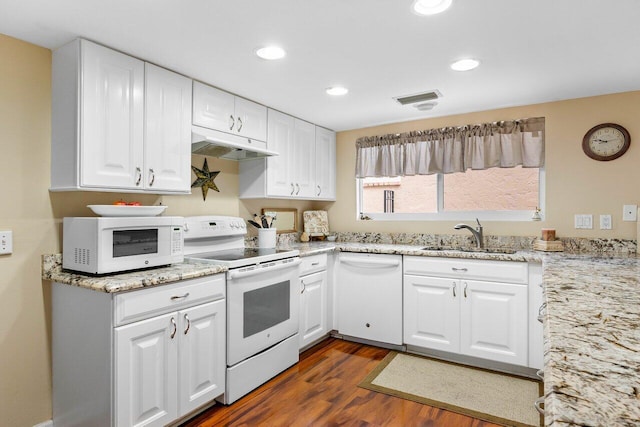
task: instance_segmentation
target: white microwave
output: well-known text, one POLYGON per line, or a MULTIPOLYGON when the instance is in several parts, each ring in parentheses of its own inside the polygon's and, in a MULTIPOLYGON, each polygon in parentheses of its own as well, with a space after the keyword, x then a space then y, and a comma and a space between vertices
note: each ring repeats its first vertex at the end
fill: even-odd
POLYGON ((63 224, 63 268, 93 274, 104 274, 159 266, 183 262, 183 217, 65 217, 63 224))

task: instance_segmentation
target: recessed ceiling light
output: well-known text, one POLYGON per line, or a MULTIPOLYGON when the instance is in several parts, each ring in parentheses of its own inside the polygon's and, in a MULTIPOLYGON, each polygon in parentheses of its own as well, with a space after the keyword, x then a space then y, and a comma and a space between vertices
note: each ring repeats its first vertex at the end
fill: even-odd
POLYGON ((340 86, 333 86, 335 87, 330 87, 326 89, 326 93, 333 96, 340 96, 344 95, 348 93, 348 89, 344 87, 340 86))
POLYGON ((414 0, 412 8, 414 12, 420 15, 432 15, 440 13, 444 11, 450 7, 452 3, 452 0, 414 0))
POLYGON ((474 69, 479 66, 480 62, 478 60, 467 58, 469 59, 462 59, 455 62, 451 64, 450 68, 456 71, 468 71, 474 69))
POLYGON ((284 57, 287 53, 281 47, 275 46, 267 46, 262 48, 261 48, 256 51, 256 55, 263 59, 270 60, 280 59, 284 57))

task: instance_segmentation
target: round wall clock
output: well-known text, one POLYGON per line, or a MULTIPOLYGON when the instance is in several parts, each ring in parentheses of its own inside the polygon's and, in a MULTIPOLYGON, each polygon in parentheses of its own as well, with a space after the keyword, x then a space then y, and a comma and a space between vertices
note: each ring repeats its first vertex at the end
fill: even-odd
POLYGON ((583 139, 582 148, 586 155, 593 159, 600 161, 610 161, 622 156, 628 149, 630 145, 630 134, 625 128, 619 125, 611 123, 605 123, 593 127, 586 133, 583 139))

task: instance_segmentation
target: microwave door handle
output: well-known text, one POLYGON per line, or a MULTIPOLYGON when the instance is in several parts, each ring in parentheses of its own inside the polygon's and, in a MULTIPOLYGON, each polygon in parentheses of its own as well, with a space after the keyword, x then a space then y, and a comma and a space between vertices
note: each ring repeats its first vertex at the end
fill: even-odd
POLYGON ((301 262, 299 258, 294 261, 286 263, 281 263, 270 267, 258 268, 244 271, 240 270, 229 270, 228 275, 229 279, 238 279, 252 276, 265 273, 279 270, 298 266, 301 262))

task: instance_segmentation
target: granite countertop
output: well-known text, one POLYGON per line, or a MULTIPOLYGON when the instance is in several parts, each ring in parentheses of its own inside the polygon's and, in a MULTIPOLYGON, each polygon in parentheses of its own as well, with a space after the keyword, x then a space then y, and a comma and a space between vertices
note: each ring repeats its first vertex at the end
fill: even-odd
POLYGON ((103 276, 93 276, 69 272, 62 270, 62 257, 59 253, 55 255, 43 255, 42 260, 42 278, 54 282, 72 285, 102 292, 114 293, 133 290, 216 274, 227 271, 227 267, 206 263, 188 262, 170 265, 170 266, 103 276))
MULTIPOLYGON (((509 254, 430 250, 420 250, 421 246, 371 243, 314 242, 310 243, 291 243, 282 247, 297 249, 302 257, 337 251, 508 261, 543 263, 544 297, 545 301, 544 324, 545 425, 554 427, 575 426, 640 426, 640 259, 635 255, 619 255, 524 252, 509 254)), ((224 267, 201 263, 185 263, 151 270, 99 277, 86 276, 62 271, 60 255, 43 257, 43 278, 49 280, 106 292, 120 292, 227 271, 224 267)))

